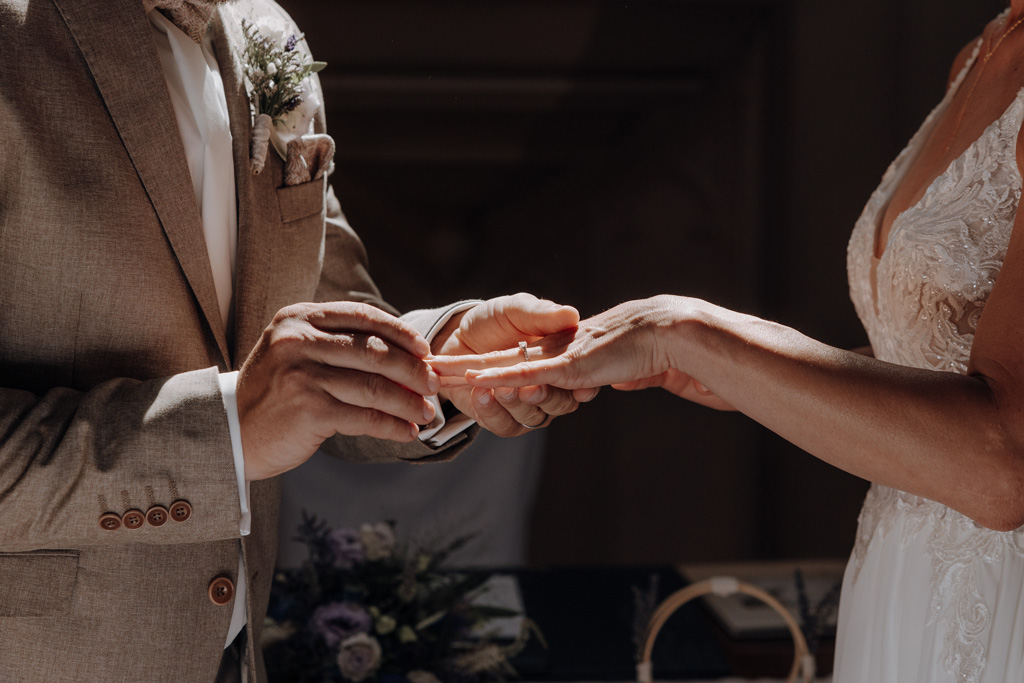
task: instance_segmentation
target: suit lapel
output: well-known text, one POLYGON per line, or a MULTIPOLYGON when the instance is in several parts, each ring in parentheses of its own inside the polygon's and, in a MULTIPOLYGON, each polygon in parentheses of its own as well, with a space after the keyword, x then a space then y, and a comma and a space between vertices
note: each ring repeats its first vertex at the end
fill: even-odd
POLYGON ((229 354, 199 212, 192 189, 191 178, 169 94, 141 0, 53 0, 79 46, 119 134, 153 206, 226 364, 229 354))
POLYGON ((233 142, 238 218, 238 241, 235 286, 235 304, 233 357, 239 366, 246 358, 267 323, 268 276, 271 268, 271 239, 274 222, 279 215, 273 178, 276 165, 268 159, 267 170, 255 177, 249 169, 251 125, 251 111, 245 84, 242 59, 244 52, 244 37, 241 25, 242 15, 231 3, 217 8, 211 28, 218 64, 220 68, 229 112, 233 142))

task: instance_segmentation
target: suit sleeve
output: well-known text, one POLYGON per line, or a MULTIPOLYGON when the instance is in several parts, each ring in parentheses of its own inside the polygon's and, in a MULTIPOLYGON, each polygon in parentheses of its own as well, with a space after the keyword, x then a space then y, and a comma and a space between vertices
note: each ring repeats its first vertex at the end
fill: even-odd
MULTIPOLYGON (((317 301, 358 301, 370 304, 396 315, 397 311, 384 300, 369 274, 366 251, 361 241, 346 220, 332 189, 328 185, 324 264, 317 292, 317 301)), ((474 426, 451 439, 440 447, 435 447, 423 442, 401 443, 366 437, 336 436, 324 443, 322 450, 341 459, 354 462, 391 462, 399 460, 421 463, 447 461, 459 454, 475 436, 479 428, 474 426)), ((452 309, 463 304, 459 302, 442 308, 411 311, 401 317, 426 337, 430 336, 440 321, 445 320, 452 309)))
POLYGON ((226 415, 221 398, 216 367, 149 381, 118 379, 105 382, 85 392, 55 387, 41 396, 20 389, 0 388, 0 508, 0 553, 138 542, 159 544, 190 543, 239 537, 240 510, 226 415), (129 510, 151 516, 134 529, 129 510), (118 517, 118 526, 100 524, 111 513, 118 517))

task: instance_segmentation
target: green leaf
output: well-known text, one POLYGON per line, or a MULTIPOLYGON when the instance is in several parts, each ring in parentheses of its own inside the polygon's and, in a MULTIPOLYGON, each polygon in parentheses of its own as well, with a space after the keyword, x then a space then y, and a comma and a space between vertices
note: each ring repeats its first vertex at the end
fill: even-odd
POLYGON ((327 66, 327 62, 317 61, 312 61, 309 66, 311 73, 317 73, 322 70, 327 66))

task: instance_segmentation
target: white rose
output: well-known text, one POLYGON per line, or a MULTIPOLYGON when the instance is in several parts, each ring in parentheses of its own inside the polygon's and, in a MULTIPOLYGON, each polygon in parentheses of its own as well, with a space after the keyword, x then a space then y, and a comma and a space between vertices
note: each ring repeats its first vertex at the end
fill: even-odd
POLYGON ((275 148, 283 159, 287 159, 287 146, 291 141, 313 132, 314 119, 322 104, 319 94, 312 86, 307 78, 302 83, 301 101, 297 107, 280 118, 275 124, 271 139, 275 148))
POLYGON ((395 546, 396 542, 392 527, 388 524, 383 522, 372 525, 366 523, 360 528, 361 539, 366 550, 366 556, 368 560, 381 560, 391 556, 395 546))
POLYGON ((341 643, 336 660, 337 664, 342 676, 357 683, 373 675, 381 664, 382 648, 375 638, 364 633, 360 633, 347 639, 341 643))
POLYGON ((263 14, 254 22, 259 33, 271 40, 276 47, 283 48, 289 36, 298 32, 281 18, 267 14, 263 14))

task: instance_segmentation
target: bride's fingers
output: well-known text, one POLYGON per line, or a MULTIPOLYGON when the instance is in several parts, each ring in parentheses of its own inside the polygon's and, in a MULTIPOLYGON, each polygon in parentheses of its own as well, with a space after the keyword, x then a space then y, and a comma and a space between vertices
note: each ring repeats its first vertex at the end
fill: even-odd
POLYGON ((482 370, 468 369, 465 376, 469 383, 475 386, 491 388, 502 387, 520 387, 534 385, 549 385, 565 388, 579 388, 572 385, 572 380, 568 375, 569 367, 564 358, 551 358, 543 360, 519 363, 508 367, 494 367, 482 370))
POLYGON ((447 377, 463 377, 467 370, 480 370, 492 368, 508 367, 528 360, 536 360, 546 357, 545 349, 538 345, 523 348, 519 346, 503 350, 480 354, 472 354, 449 356, 440 355, 427 358, 427 362, 441 378, 447 377))

